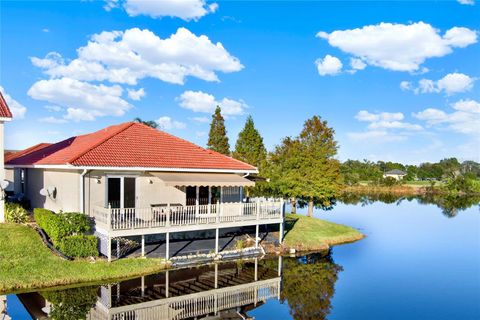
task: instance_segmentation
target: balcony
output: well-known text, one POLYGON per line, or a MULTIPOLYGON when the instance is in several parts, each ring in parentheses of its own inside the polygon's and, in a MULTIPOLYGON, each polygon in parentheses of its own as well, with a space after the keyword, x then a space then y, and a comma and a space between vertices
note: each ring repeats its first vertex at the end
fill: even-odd
POLYGON ((112 236, 142 235, 169 232, 195 231, 219 228, 238 227, 262 224, 279 223, 283 222, 284 202, 280 201, 271 201, 248 203, 239 202, 235 203, 222 203, 202 205, 190 205, 184 206, 176 204, 167 204, 149 207, 127 208, 110 208, 95 206, 91 212, 94 219, 97 232, 112 236))

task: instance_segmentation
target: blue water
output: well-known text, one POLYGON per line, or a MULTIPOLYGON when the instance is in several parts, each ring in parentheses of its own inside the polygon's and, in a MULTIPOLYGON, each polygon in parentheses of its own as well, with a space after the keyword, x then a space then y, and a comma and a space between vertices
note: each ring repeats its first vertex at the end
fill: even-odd
MULTIPOLYGON (((433 204, 421 204, 416 200, 389 203, 377 202, 367 205, 354 205, 338 204, 330 211, 316 210, 315 216, 330 221, 349 225, 362 231, 368 237, 358 242, 334 247, 327 258, 307 259, 284 258, 284 265, 281 300, 273 298, 251 310, 247 311, 248 315, 260 319, 325 319, 462 319, 480 319, 480 208, 478 203, 466 209, 448 213, 433 204), (309 286, 307 292, 299 286, 309 286)), ((9 295, 8 300, 8 310, 13 319, 28 319, 24 309, 15 296, 9 295)), ((172 274, 172 282, 176 274, 172 274)))
MULTIPOLYGON (((344 268, 335 284, 335 293, 331 301, 332 309, 327 319, 480 319, 480 213, 478 204, 460 212, 454 217, 448 219, 436 205, 421 205, 415 200, 402 202, 398 205, 379 202, 366 206, 338 204, 332 211, 316 211, 314 216, 330 221, 350 225, 362 231, 368 237, 355 243, 333 247, 332 257, 335 263, 344 268)), ((288 319, 288 306, 273 302, 256 309, 250 313, 258 319, 269 319, 269 314, 278 315, 278 319, 288 319)))

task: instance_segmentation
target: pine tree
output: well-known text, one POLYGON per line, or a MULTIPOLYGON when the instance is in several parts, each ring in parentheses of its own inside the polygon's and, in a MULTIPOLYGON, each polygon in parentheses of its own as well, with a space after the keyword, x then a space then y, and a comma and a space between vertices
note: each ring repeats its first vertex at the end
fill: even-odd
POLYGON ((241 132, 239 133, 234 152, 233 153, 233 157, 237 159, 250 164, 257 167, 257 168, 261 168, 264 164, 266 159, 266 149, 263 142, 263 139, 258 131, 254 126, 254 122, 251 116, 249 116, 246 121, 245 125, 241 132))
POLYGON ((230 153, 230 147, 228 139, 223 116, 221 114, 221 107, 217 106, 213 115, 212 116, 212 121, 210 127, 208 143, 207 142, 208 149, 227 155, 231 154, 230 153))

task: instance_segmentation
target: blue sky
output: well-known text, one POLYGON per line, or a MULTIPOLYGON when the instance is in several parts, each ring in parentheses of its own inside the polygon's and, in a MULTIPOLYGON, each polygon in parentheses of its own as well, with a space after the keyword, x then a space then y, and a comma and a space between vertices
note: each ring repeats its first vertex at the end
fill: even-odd
POLYGON ((148 120, 157 120, 165 130, 204 146, 207 140, 210 112, 218 102, 227 114, 226 124, 232 147, 247 115, 252 115, 268 149, 272 149, 283 137, 297 135, 305 120, 316 114, 325 119, 336 131, 340 146, 338 158, 388 160, 417 163, 454 156, 480 161, 480 46, 478 38, 480 27, 480 4, 451 1, 397 2, 295 2, 211 1, 193 0, 156 2, 135 0, 112 1, 57 1, 47 2, 1 1, 0 87, 17 117, 6 126, 6 148, 23 148, 39 142, 52 142, 138 117, 148 120))

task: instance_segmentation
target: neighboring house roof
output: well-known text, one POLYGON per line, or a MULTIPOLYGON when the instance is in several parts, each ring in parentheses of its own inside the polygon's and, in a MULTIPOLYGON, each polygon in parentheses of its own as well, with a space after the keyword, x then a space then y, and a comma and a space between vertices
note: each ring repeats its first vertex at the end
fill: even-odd
POLYGON ((131 167, 152 168, 211 169, 247 171, 256 170, 253 166, 213 151, 202 148, 192 143, 164 132, 136 122, 128 122, 117 125, 111 126, 93 133, 72 137, 54 144, 38 145, 25 150, 20 156, 15 155, 6 162, 7 165, 70 165, 82 167, 131 167))
POLYGON ((0 93, 0 118, 11 118, 13 117, 11 112, 1 92, 0 93))
POLYGON ((405 175, 407 174, 403 171, 401 170, 395 169, 393 170, 392 170, 385 172, 385 174, 390 175, 405 175))
POLYGON ((33 146, 23 150, 15 150, 9 151, 5 150, 4 159, 5 163, 6 163, 12 160, 26 155, 36 151, 44 148, 45 147, 50 145, 50 143, 40 143, 33 146))

